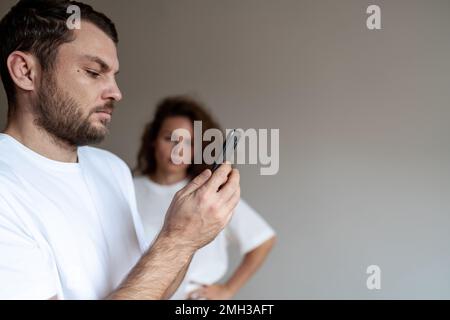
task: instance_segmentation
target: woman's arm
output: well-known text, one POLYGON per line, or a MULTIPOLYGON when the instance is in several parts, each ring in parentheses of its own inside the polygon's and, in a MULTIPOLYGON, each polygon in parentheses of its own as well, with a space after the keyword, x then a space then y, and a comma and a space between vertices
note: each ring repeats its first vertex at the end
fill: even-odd
POLYGON ((193 291, 189 294, 188 299, 198 299, 219 300, 223 300, 232 298, 257 270, 262 264, 271 250, 275 242, 276 237, 274 236, 269 239, 245 255, 241 263, 228 281, 224 284, 202 285, 202 287, 193 291))

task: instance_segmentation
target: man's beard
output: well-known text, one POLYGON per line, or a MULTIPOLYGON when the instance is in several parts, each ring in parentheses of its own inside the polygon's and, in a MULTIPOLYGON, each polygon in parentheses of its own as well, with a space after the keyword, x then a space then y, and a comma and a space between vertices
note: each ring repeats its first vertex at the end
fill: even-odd
POLYGON ((74 146, 81 146, 100 143, 105 138, 108 133, 106 126, 106 122, 103 123, 104 127, 100 128, 96 127, 89 122, 89 117, 94 113, 98 111, 108 109, 112 110, 114 106, 112 102, 100 107, 95 108, 86 116, 84 116, 81 108, 75 99, 58 87, 54 78, 48 74, 43 76, 42 85, 37 97, 37 102, 34 109, 36 113, 36 118, 35 123, 59 141, 74 146))

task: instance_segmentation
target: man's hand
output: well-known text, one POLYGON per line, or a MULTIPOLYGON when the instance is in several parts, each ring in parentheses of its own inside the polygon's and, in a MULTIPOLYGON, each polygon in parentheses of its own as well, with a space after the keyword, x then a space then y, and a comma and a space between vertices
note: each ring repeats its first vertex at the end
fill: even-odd
POLYGON ((208 169, 194 179, 176 194, 170 206, 166 215, 166 219, 161 233, 178 241, 181 246, 190 248, 196 250, 211 242, 228 223, 232 215, 233 210, 237 205, 240 198, 239 173, 236 169, 232 169, 229 164, 223 164, 211 176, 211 171, 208 169))
POLYGON ((168 210, 163 228, 150 249, 139 261, 116 291, 112 292, 107 298, 112 299, 160 299, 167 298, 178 286, 181 281, 195 251, 212 241, 231 219, 232 212, 238 203, 240 197, 239 174, 237 170, 232 169, 229 164, 223 164, 212 175, 210 170, 206 170, 187 185, 176 194, 168 210))

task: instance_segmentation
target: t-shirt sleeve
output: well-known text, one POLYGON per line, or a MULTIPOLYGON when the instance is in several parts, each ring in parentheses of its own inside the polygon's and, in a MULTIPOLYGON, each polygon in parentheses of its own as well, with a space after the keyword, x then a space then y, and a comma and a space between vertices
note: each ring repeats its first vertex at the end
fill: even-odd
POLYGON ((241 254, 245 254, 251 251, 275 235, 275 232, 269 224, 252 208, 243 200, 241 199, 236 208, 233 216, 229 224, 226 229, 227 238, 232 243, 237 243, 239 247, 241 254))
POLYGON ((53 297, 57 294, 56 281, 52 261, 49 255, 42 249, 38 245, 25 231, 20 221, 14 214, 11 208, 7 206, 6 202, 0 197, 0 299, 48 299, 53 297))

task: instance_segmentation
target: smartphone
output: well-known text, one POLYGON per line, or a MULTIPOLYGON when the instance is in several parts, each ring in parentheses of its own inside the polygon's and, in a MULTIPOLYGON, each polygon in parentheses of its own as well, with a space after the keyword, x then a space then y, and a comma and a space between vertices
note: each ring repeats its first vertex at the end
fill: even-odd
POLYGON ((221 153, 217 155, 217 157, 212 166, 211 170, 212 170, 213 173, 221 164, 227 160, 233 159, 236 148, 238 143, 241 136, 240 131, 236 130, 238 129, 234 129, 229 132, 229 133, 223 145, 223 148, 221 153))

